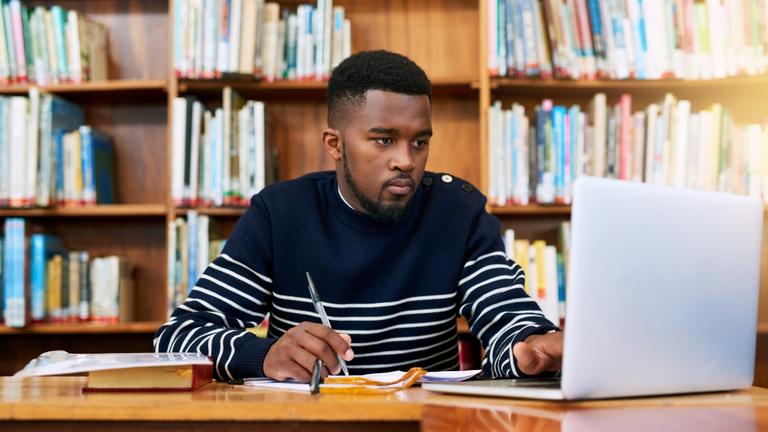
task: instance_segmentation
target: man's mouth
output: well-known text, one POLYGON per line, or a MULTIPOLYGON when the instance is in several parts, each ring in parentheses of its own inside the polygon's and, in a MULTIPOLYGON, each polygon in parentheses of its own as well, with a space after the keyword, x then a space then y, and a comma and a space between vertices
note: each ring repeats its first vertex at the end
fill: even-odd
POLYGON ((385 189, 389 192, 395 195, 407 195, 412 191, 414 183, 412 179, 405 179, 399 178, 397 179, 393 179, 386 183, 385 189))

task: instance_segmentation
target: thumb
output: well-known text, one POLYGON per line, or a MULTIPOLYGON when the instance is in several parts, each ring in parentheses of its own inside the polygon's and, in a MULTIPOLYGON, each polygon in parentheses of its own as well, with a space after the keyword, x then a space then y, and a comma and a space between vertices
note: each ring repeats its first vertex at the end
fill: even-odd
POLYGON ((531 347, 529 343, 523 341, 516 343, 513 347, 513 355, 517 361, 518 368, 523 373, 527 375, 535 375, 541 372, 541 361, 538 355, 531 347))

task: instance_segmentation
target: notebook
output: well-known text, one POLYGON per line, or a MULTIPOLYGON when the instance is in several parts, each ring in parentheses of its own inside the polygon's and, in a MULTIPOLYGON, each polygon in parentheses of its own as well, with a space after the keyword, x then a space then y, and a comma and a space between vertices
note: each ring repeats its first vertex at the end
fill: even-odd
POLYGON ((562 379, 559 383, 543 380, 498 380, 423 384, 424 389, 451 393, 558 400, 607 398, 729 390, 750 387, 753 379, 764 203, 757 198, 581 176, 575 183, 571 225, 571 247, 568 274, 562 379))

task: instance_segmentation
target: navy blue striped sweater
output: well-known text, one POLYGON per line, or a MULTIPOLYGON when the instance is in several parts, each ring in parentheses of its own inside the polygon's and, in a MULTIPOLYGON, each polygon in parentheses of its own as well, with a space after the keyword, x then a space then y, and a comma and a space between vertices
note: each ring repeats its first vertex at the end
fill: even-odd
POLYGON ((234 228, 222 253, 207 267, 186 301, 175 310, 168 322, 157 331, 154 342, 157 352, 200 352, 213 357, 218 378, 263 376, 262 362, 272 343, 294 325, 304 321, 320 322, 309 299, 305 272, 310 271, 334 329, 351 335, 355 358, 347 364, 353 375, 421 366, 429 370, 448 370, 458 368, 456 318, 459 313, 468 319, 471 331, 487 350, 482 366, 486 375, 497 377, 520 376, 511 353, 512 345, 530 335, 555 329, 523 289, 524 270, 505 255, 498 221, 485 211, 485 198, 469 184, 454 177, 427 172, 412 201, 412 212, 407 220, 397 225, 381 225, 348 206, 341 198, 334 172, 320 172, 270 186, 252 198, 250 207, 234 228), (245 329, 256 325, 269 313, 269 338, 261 340, 245 329))

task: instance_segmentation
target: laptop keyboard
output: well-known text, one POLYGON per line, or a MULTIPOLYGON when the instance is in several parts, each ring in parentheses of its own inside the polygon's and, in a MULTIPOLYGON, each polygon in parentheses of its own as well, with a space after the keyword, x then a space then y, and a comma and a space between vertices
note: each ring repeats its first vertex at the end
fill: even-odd
POLYGON ((540 378, 532 378, 528 379, 513 379, 498 381, 503 382, 505 387, 529 387, 544 388, 559 389, 561 386, 561 382, 560 378, 548 378, 544 379, 540 378))

